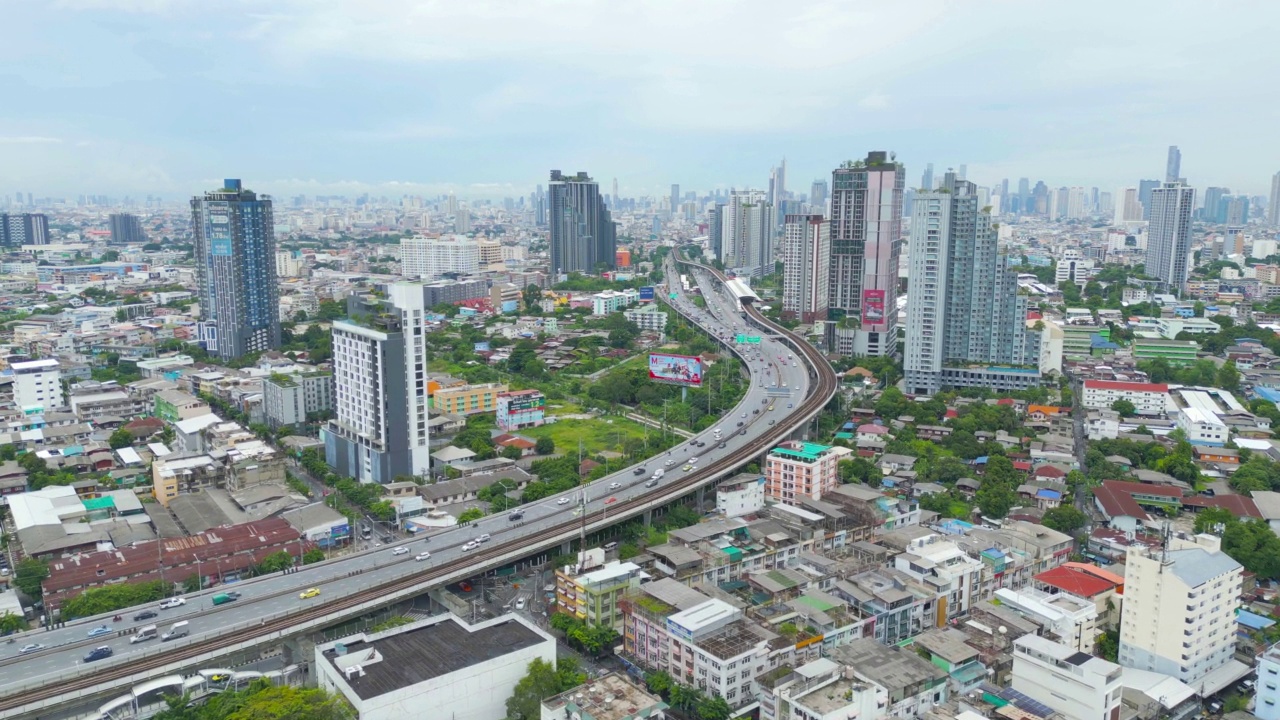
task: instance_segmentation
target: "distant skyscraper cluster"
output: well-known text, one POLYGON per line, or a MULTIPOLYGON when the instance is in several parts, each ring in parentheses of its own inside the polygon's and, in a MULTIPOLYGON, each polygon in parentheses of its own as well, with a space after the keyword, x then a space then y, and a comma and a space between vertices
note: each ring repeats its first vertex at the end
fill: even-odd
POLYGON ((595 273, 599 267, 614 268, 616 260, 616 227, 599 191, 598 184, 584 172, 571 176, 564 175, 558 170, 551 170, 549 189, 549 211, 551 272, 556 275, 574 272, 595 273))
POLYGON ((280 346, 279 295, 275 263, 275 244, 272 199, 242 188, 240 179, 227 179, 223 188, 192 198, 191 205, 195 260, 201 311, 200 338, 207 350, 223 359, 233 359, 252 352, 263 351, 280 346))

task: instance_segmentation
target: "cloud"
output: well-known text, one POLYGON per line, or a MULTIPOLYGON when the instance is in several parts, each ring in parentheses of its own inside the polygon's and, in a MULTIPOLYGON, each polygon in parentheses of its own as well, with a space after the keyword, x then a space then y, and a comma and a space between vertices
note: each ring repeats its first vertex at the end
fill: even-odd
POLYGON ((889 108, 889 98, 883 94, 879 93, 873 93, 862 98, 859 102, 859 107, 870 110, 882 110, 889 108))
POLYGON ((30 145, 53 144, 59 144, 63 142, 62 138, 39 136, 0 136, 0 144, 11 145, 30 145))

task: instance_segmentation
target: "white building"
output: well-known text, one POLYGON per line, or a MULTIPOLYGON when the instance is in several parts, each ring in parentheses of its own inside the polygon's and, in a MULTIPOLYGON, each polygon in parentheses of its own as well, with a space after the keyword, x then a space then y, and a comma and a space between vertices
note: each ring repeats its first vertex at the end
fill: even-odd
POLYGON ((313 668, 319 688, 342 695, 362 720, 395 720, 426 716, 456 720, 489 720, 505 716, 505 702, 536 658, 553 665, 556 660, 556 640, 518 615, 506 615, 472 626, 452 615, 442 615, 377 633, 363 633, 316 645, 313 668))
POLYGON ((593 315, 601 316, 616 312, 638 302, 639 296, 638 291, 629 288, 622 291, 605 291, 592 295, 593 309, 593 315))
POLYGON ((447 273, 466 275, 477 273, 480 269, 481 253, 480 245, 476 240, 457 236, 449 237, 425 237, 403 238, 400 245, 401 251, 401 274, 408 278, 438 279, 447 273))
POLYGON ((1209 412, 1197 407, 1183 407, 1176 412, 1174 418, 1177 426, 1185 432, 1188 440, 1191 444, 1221 447, 1229 441, 1229 429, 1226 425, 1215 413, 1209 412))
POLYGON ((945 604, 945 616, 947 620, 966 614, 978 597, 984 565, 971 557, 954 543, 938 535, 931 534, 913 540, 905 551, 894 558, 895 568, 938 590, 941 603, 945 604))
POLYGON ((738 517, 756 512, 764 507, 765 497, 765 481, 763 477, 755 474, 741 474, 719 484, 716 489, 716 511, 727 517, 738 517))
POLYGON ((744 620, 742 611, 719 599, 712 599, 686 610, 670 615, 667 619, 667 630, 670 637, 670 673, 677 682, 699 688, 709 695, 719 695, 733 707, 740 707, 754 700, 753 679, 765 670, 769 651, 768 641, 744 620))
POLYGON ((668 716, 664 711, 669 707, 660 697, 648 692, 620 673, 609 673, 542 701, 540 715, 541 720, 564 720, 568 718, 582 720, 662 720, 668 716))
POLYGON ((1221 326, 1214 322, 1205 318, 1192 317, 1188 318, 1162 318, 1158 318, 1156 328, 1163 339, 1176 339, 1179 334, 1184 332, 1194 335, 1214 334, 1222 330, 1221 326))
POLYGON ((727 268, 741 269, 743 274, 750 276, 759 276, 772 273, 774 260, 773 241, 775 230, 775 207, 761 191, 748 190, 731 192, 729 203, 720 209, 721 219, 720 259, 727 268))
POLYGON ((1091 258, 1084 258, 1080 251, 1076 249, 1065 249, 1059 259, 1056 268, 1055 283, 1059 286, 1066 282, 1072 283, 1082 288, 1097 271, 1097 261, 1091 258))
POLYGON ((274 428, 305 423, 308 413, 325 411, 333 407, 332 387, 334 378, 328 373, 302 373, 293 375, 274 374, 262 380, 264 412, 268 425, 274 428))
POLYGON ((1280 646, 1273 645, 1259 658, 1257 668, 1255 703, 1253 714, 1261 720, 1280 720, 1280 646))
POLYGON ((860 678, 852 668, 847 669, 827 658, 820 658, 801 666, 769 688, 762 688, 760 704, 762 720, 785 720, 792 718, 799 720, 878 720, 885 717, 889 701, 889 693, 883 686, 860 678))
POLYGON ((796 319, 803 323, 825 320, 827 316, 830 249, 830 223, 823 219, 822 215, 797 215, 786 215, 782 248, 783 270, 783 317, 796 319))
POLYGON ((1047 706, 1069 720, 1115 720, 1119 715, 1122 691, 1122 668, 1117 664, 1035 635, 1025 635, 1014 640, 1012 683, 1013 689, 1047 706))
POLYGON ((26 411, 49 410, 62 407, 66 404, 62 386, 58 360, 51 358, 12 362, 10 366, 13 374, 13 398, 18 409, 26 411))
POLYGON ((1236 635, 1235 614, 1240 605, 1243 566, 1221 551, 1219 537, 1199 534, 1193 538, 1169 537, 1167 551, 1138 545, 1130 548, 1125 559, 1126 574, 1118 659, 1122 666, 1163 673, 1190 685, 1202 695, 1212 695, 1244 675, 1249 669, 1233 659, 1236 635))
POLYGON ((1082 401, 1084 408, 1098 410, 1109 409, 1118 400, 1127 400, 1133 404, 1138 415, 1145 416, 1159 416, 1166 413, 1168 386, 1164 384, 1125 382, 1089 379, 1084 381, 1084 389, 1082 401))
POLYGON ((635 323, 640 330, 664 332, 669 317, 661 306, 652 303, 638 308, 625 310, 624 315, 628 321, 635 323))
POLYGON ((1020 589, 1000 588, 995 591, 995 596, 1004 605, 1032 618, 1057 637, 1058 641, 1080 652, 1092 653, 1097 637, 1100 633, 1097 624, 1097 606, 1093 603, 1066 593, 1051 594, 1029 587, 1020 589))

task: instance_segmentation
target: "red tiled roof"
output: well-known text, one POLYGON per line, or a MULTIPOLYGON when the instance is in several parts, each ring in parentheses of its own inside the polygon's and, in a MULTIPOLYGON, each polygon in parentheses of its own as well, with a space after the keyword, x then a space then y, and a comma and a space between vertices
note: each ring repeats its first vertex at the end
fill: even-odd
POLYGON ((886 434, 890 431, 885 427, 881 425, 871 424, 864 424, 857 428, 857 433, 880 434, 886 434))
POLYGON ((1111 582, 1116 585, 1123 585, 1125 581, 1124 577, 1101 568, 1093 563, 1067 562, 1060 567, 1070 568, 1111 582))
POLYGON ((1045 477, 1062 478, 1068 474, 1061 469, 1051 465, 1042 465, 1036 469, 1033 475, 1037 477, 1045 477))
POLYGON ((1183 497, 1183 505, 1198 508, 1208 508, 1213 507, 1226 509, 1237 517, 1262 518, 1261 513, 1252 499, 1240 495, 1228 494, 1222 494, 1211 497, 1198 495, 1183 497))
POLYGON ((1079 570, 1061 566, 1049 570, 1033 576, 1037 582, 1083 598, 1090 598, 1107 591, 1115 588, 1117 584, 1079 570))
POLYGON ((1115 490, 1130 494, 1135 493, 1141 493, 1151 495, 1161 495, 1174 498, 1181 498, 1183 494, 1182 489, 1177 487, 1113 480, 1102 483, 1115 490))
POLYGON ((1113 390, 1129 392, 1141 392, 1166 393, 1168 389, 1167 384, 1162 384, 1127 382, 1087 379, 1084 383, 1085 389, 1113 390))
POLYGON ((957 418, 959 415, 957 409, 948 409, 945 414, 945 418, 950 419, 957 418))
POLYGON ((1015 405, 1015 400, 1011 398, 1002 398, 997 400, 996 405, 1009 406, 1015 405))
POLYGON ((1012 461, 1012 467, 1016 470, 1026 471, 1031 469, 1032 466, 1030 461, 1019 460, 1012 461))
POLYGON ((1114 518, 1118 516, 1129 516, 1142 520, 1150 520, 1149 516, 1133 499, 1130 493, 1116 488, 1111 487, 1111 483, 1106 483, 1093 489, 1094 497, 1102 507, 1103 512, 1110 518, 1114 518))

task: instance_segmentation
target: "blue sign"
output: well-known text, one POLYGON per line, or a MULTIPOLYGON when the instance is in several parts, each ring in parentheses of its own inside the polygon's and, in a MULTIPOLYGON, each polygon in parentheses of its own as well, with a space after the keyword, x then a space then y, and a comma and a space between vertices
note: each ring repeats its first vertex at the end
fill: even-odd
POLYGON ((647 286, 639 288, 639 299, 642 301, 653 301, 655 298, 655 289, 651 286, 647 286))
POLYGON ((490 343, 486 341, 484 342, 478 342, 474 343, 473 350, 477 352, 490 350, 490 343))
POLYGON ((215 238, 211 240, 211 255, 216 256, 232 256, 232 240, 229 238, 215 238))

